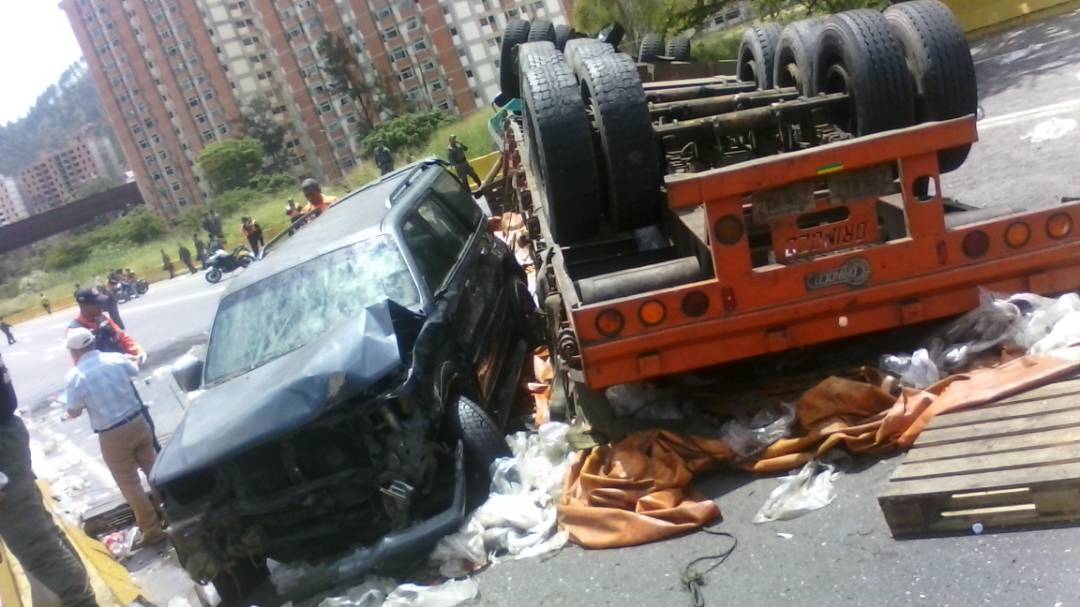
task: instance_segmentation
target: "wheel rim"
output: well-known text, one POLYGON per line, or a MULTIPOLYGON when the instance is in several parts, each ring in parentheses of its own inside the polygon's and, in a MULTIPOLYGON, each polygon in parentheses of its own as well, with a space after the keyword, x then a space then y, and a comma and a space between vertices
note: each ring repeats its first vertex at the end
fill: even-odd
POLYGON ((833 124, 852 135, 857 135, 858 128, 855 97, 852 90, 850 75, 842 63, 837 62, 830 65, 826 71, 824 79, 824 92, 828 94, 843 93, 848 95, 848 103, 836 106, 830 112, 830 120, 833 124))

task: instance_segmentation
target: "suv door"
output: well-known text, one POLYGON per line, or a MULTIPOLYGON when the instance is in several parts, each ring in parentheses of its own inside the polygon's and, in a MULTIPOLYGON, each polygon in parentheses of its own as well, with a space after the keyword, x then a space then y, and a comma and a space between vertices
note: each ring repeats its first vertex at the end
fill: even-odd
POLYGON ((500 252, 479 208, 468 195, 464 199, 456 196, 462 190, 456 179, 444 173, 410 213, 402 220, 402 235, 433 295, 437 295, 435 305, 445 305, 461 347, 474 366, 484 399, 488 397, 498 375, 499 365, 513 332, 506 325, 512 309, 511 292, 505 277, 505 268, 500 252))

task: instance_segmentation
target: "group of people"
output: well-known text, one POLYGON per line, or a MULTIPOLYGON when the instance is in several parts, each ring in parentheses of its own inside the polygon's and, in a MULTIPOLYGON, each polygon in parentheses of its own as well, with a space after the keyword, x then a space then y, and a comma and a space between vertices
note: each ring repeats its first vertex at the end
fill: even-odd
MULTIPOLYGON (((90 426, 97 435, 103 459, 123 497, 132 509, 139 529, 138 546, 159 545, 166 539, 161 522, 150 498, 143 488, 138 471, 149 474, 160 450, 151 417, 132 383, 147 360, 147 353, 109 313, 110 296, 100 288, 79 288, 74 295, 80 311, 68 326, 64 340, 74 362, 66 377, 65 417, 72 419, 87 414, 90 426)), ((10 373, 0 356, 0 538, 28 572, 57 595, 64 606, 88 607, 97 605, 86 571, 77 554, 44 507, 31 465, 29 437, 26 427, 17 414, 17 398, 10 373)))
MULTIPOLYGON (((469 162, 467 155, 468 147, 459 141, 456 135, 450 135, 447 151, 447 162, 451 165, 461 181, 467 185, 469 178, 476 182, 477 188, 482 187, 482 182, 475 170, 469 162)), ((386 175, 394 170, 394 159, 392 151, 384 144, 379 144, 373 149, 372 156, 376 165, 380 170, 382 176, 386 175)))

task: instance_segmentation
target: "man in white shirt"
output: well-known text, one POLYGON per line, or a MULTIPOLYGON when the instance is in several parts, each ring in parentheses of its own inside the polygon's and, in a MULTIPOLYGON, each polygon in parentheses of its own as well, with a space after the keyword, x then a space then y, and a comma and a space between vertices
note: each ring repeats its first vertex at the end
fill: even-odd
POLYGON ((103 459, 113 476, 121 493, 133 511, 142 535, 141 545, 157 544, 165 539, 158 516, 142 485, 138 472, 140 468, 148 476, 157 458, 151 429, 142 411, 142 405, 131 382, 139 371, 132 356, 111 352, 100 352, 95 348, 96 337, 87 329, 79 327, 70 329, 67 334, 67 344, 77 365, 67 374, 67 411, 70 418, 79 417, 84 410, 88 412, 92 428, 98 435, 103 459))

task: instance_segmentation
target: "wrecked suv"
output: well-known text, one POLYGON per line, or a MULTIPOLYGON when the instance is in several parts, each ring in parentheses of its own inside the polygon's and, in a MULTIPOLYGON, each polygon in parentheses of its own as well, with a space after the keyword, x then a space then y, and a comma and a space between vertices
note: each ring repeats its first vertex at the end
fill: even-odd
POLYGON ((203 360, 173 370, 184 390, 200 389, 159 458, 150 479, 162 496, 169 534, 185 568, 197 581, 212 581, 226 602, 239 601, 266 576, 266 559, 287 563, 329 563, 349 552, 348 573, 385 568, 406 554, 420 553, 463 521, 466 475, 486 473, 487 465, 506 448, 502 433, 534 331, 534 307, 522 272, 506 245, 493 236, 483 212, 458 180, 435 160, 396 172, 350 195, 234 280, 218 306, 203 360))

